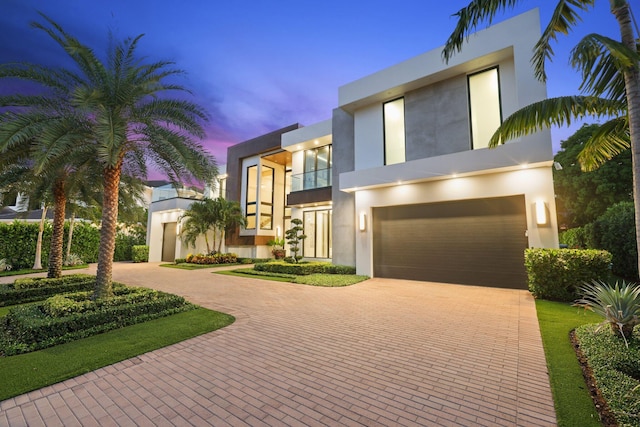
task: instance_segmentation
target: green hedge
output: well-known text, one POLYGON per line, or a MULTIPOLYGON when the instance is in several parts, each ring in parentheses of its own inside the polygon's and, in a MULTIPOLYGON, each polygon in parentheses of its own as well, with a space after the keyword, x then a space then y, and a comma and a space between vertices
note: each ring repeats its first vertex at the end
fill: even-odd
POLYGON ((145 245, 135 245, 131 247, 132 259, 133 263, 148 262, 149 256, 149 246, 145 245))
POLYGON ((62 276, 64 277, 58 279, 36 278, 31 278, 17 279, 13 284, 0 284, 0 306, 6 306, 30 302, 43 300, 51 296, 61 293, 93 289, 95 284, 95 276, 80 274, 62 276))
POLYGON ((185 260, 188 263, 203 265, 226 264, 234 264, 238 263, 238 256, 234 253, 228 253, 224 254, 220 253, 218 253, 211 255, 207 255, 199 254, 193 255, 189 254, 185 260))
MULTIPOLYGON (((35 259, 35 249, 39 227, 39 223, 27 223, 23 221, 15 221, 11 223, 0 223, 0 259, 7 258, 14 270, 33 267, 35 259)), ((100 230, 92 225, 84 222, 76 222, 74 227, 71 253, 78 255, 82 260, 88 263, 97 262, 100 236, 100 230)), ((129 235, 119 231, 116 236, 116 245, 114 253, 114 261, 127 261, 132 260, 131 248, 135 245, 143 245, 147 242, 141 232, 129 235)), ((42 249, 42 264, 47 266, 51 237, 51 224, 47 222, 44 229, 42 249)), ((63 249, 67 246, 69 224, 66 222, 63 243, 63 249)))
POLYGON ((606 280, 609 276, 612 257, 610 252, 599 250, 561 249, 535 249, 525 249, 525 265, 528 275, 529 289, 536 298, 560 301, 572 301, 578 298, 577 287, 593 280, 606 280))
POLYGON ((317 273, 326 274, 355 274, 356 271, 354 267, 339 265, 335 265, 328 262, 289 263, 282 261, 272 261, 274 262, 262 263, 258 263, 254 266, 254 270, 274 273, 278 273, 300 275, 305 275, 317 273))
POLYGON ((196 307, 185 301, 182 297, 144 288, 131 288, 114 282, 114 297, 104 300, 90 301, 91 292, 79 292, 74 294, 56 295, 43 302, 14 308, 4 317, 0 319, 0 350, 4 356, 8 356, 33 351, 149 320, 193 309, 196 307))

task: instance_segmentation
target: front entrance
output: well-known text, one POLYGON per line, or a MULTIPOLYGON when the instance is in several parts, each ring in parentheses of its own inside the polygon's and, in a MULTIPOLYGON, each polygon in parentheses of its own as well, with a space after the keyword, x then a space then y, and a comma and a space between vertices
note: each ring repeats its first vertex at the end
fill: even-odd
POLYGON ((168 223, 163 223, 163 237, 162 256, 161 261, 166 262, 174 262, 175 260, 176 241, 177 235, 176 233, 177 229, 177 222, 172 222, 168 223))

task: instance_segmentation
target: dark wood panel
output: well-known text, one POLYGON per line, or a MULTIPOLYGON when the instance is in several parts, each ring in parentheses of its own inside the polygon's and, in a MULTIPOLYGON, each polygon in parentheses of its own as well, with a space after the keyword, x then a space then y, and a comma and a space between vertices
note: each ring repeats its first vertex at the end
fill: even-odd
POLYGON ((377 208, 373 210, 373 232, 374 276, 385 277, 514 288, 526 288, 526 275, 524 267, 524 250, 527 246, 524 196, 460 201, 431 204, 411 205, 377 208))

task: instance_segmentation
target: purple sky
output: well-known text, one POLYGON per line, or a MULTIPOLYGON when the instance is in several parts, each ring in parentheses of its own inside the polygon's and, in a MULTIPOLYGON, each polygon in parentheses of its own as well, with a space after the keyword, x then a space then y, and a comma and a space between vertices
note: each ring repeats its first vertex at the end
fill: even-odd
MULTIPOLYGON (((224 164, 228 146, 296 122, 307 125, 330 118, 337 101, 337 87, 443 45, 457 22, 451 15, 467 4, 467 0, 431 1, 402 0, 390 1, 371 0, 366 2, 326 0, 322 2, 281 0, 270 2, 262 0, 235 1, 185 0, 179 2, 163 0, 2 0, 0 19, 0 63, 22 61, 56 64, 63 52, 42 32, 32 29, 28 23, 39 18, 36 11, 42 11, 82 41, 94 47, 99 55, 105 51, 110 30, 119 39, 145 33, 138 50, 152 61, 171 60, 188 73, 183 84, 194 92, 194 101, 205 107, 211 115, 204 144, 213 153, 220 164, 224 164)), ((569 37, 562 36, 553 47, 556 55, 553 63, 548 64, 548 96, 553 97, 578 93, 579 75, 568 66, 569 51, 582 36, 595 32, 619 39, 616 22, 608 8, 609 2, 597 1, 595 9, 583 15, 583 21, 569 37)), ((540 7, 542 26, 546 25, 557 1, 521 1, 522 7, 498 16, 496 23, 534 7, 540 7)), ((553 129, 554 150, 580 126, 576 124, 569 129, 553 129)), ((0 91, 6 92, 8 83, 0 80, 0 91)))

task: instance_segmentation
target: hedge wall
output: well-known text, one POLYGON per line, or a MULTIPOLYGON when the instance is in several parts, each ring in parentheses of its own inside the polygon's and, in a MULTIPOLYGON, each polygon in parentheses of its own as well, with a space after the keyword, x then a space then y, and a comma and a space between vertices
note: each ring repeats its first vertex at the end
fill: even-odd
MULTIPOLYGON (((39 223, 27 223, 23 221, 16 221, 12 223, 0 223, 0 259, 4 258, 8 259, 14 269, 32 268, 35 258, 35 250, 39 226, 39 223)), ((76 222, 74 228, 71 252, 79 256, 83 261, 91 263, 97 262, 100 233, 99 229, 90 224, 80 222, 76 222)), ((131 247, 135 245, 145 245, 145 238, 141 235, 129 235, 119 232, 116 236, 116 246, 114 256, 114 261, 127 261, 132 259, 131 247)), ((48 260, 52 227, 47 221, 43 237, 42 256, 43 267, 47 265, 48 260)), ((63 250, 66 251, 69 224, 65 223, 63 250)))

